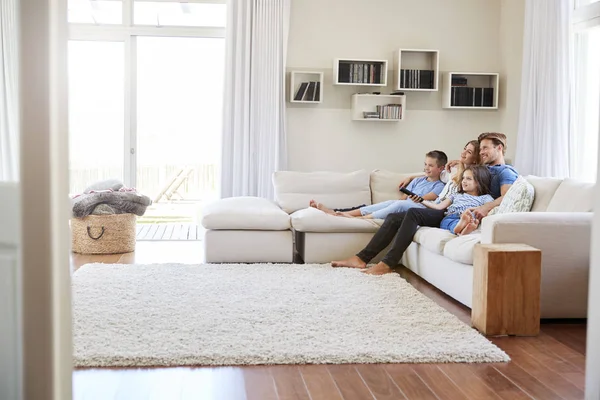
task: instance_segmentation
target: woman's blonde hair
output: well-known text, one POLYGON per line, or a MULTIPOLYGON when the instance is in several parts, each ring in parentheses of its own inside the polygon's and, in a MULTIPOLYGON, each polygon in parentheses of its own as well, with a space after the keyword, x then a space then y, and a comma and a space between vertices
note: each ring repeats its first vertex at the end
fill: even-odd
MULTIPOLYGON (((464 148, 468 147, 470 145, 474 146, 474 150, 475 156, 474 165, 478 165, 481 163, 480 156, 480 152, 479 154, 480 149, 479 140, 471 140, 466 144, 464 148)), ((457 172, 454 177, 453 180, 456 185, 460 187, 461 185, 462 175, 465 169, 465 165, 462 162, 458 164, 458 168, 457 172)))

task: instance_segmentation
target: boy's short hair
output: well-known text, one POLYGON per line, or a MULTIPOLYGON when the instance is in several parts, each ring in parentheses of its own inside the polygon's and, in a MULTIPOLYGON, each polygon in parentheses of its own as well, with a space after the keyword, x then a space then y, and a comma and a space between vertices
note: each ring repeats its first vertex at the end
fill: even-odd
POLYGON ((494 144, 495 146, 502 145, 503 149, 503 155, 505 155, 506 149, 506 144, 507 138, 505 134, 496 132, 484 132, 486 133, 481 133, 478 138, 478 143, 479 141, 480 145, 482 140, 491 140, 494 144))
POLYGON ((427 153, 426 156, 432 158, 436 160, 437 164, 439 167, 443 166, 448 162, 448 158, 446 154, 442 151, 436 150, 434 150, 427 153))

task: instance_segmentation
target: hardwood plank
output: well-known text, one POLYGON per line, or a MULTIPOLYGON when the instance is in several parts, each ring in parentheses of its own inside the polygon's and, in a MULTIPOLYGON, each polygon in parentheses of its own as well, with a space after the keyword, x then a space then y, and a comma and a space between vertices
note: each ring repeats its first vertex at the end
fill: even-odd
POLYGON ((475 376, 479 377, 484 382, 494 391, 496 395, 505 400, 526 400, 533 398, 524 392, 515 384, 493 367, 493 364, 488 365, 484 364, 471 364, 467 366, 475 376))
POLYGON ((455 399, 470 399, 465 393, 439 369, 437 365, 433 364, 420 364, 413 367, 413 368, 416 373, 440 399, 446 399, 450 400, 455 399))
POLYGON ((296 365, 282 365, 269 368, 273 376, 278 397, 280 400, 303 399, 310 399, 306 386, 300 373, 300 371, 296 365))
POLYGON ((387 399, 391 400, 402 399, 406 399, 406 397, 386 372, 382 365, 357 365, 356 368, 359 374, 368 388, 376 399, 380 400, 387 399))
POLYGON ((189 232, 190 224, 182 224, 182 227, 180 231, 179 238, 177 239, 182 240, 187 240, 189 235, 189 232))
POLYGON ((275 383, 273 377, 269 368, 257 366, 243 368, 246 396, 247 400, 277 400, 278 398, 275 387, 275 383))
POLYGON ((83 370, 77 370, 73 371, 73 400, 98 400, 103 399, 110 400, 114 399, 117 392, 125 375, 120 370, 98 369, 87 369, 83 370))
POLYGON ((151 224, 150 228, 144 238, 144 240, 149 240, 153 239, 154 236, 158 229, 158 224, 151 224))
POLYGON ((494 368, 531 397, 535 399, 554 400, 559 400, 563 398, 543 384, 538 380, 513 362, 509 362, 508 364, 495 364, 494 368))
POLYGON ((162 240, 166 229, 166 224, 158 224, 158 228, 156 232, 153 237, 153 240, 162 240))
POLYGON ((165 225, 167 225, 163 237, 164 240, 171 240, 172 238, 173 231, 174 227, 174 224, 170 224, 172 223, 168 224, 165 225))
POLYGON ((195 399, 210 400, 231 399, 233 400, 245 398, 244 376, 241 368, 235 367, 219 367, 217 368, 208 367, 204 368, 191 368, 187 369, 181 388, 180 400, 197 400, 195 399))
POLYGON ((329 365, 327 368, 345 400, 360 400, 373 399, 374 397, 358 373, 354 365, 348 364, 342 365, 329 365))
POLYGON ((178 240, 179 238, 182 227, 182 225, 178 223, 177 222, 174 226, 171 236, 171 240, 178 240))
POLYGON ((585 355, 586 349, 585 333, 583 331, 577 332, 573 332, 571 328, 567 324, 563 324, 565 325, 558 328, 554 325, 545 326, 545 332, 553 337, 557 340, 563 343, 581 354, 585 355))
POLYGON ((197 240, 197 226, 194 224, 190 224, 188 232, 188 240, 197 240))
POLYGON ((501 399, 483 380, 481 380, 478 376, 471 372, 470 368, 465 364, 442 364, 437 367, 457 386, 470 398, 475 399, 501 399))
POLYGON ((554 352, 580 369, 580 370, 585 372, 586 367, 585 356, 568 346, 555 339, 555 338, 549 335, 542 329, 542 331, 538 337, 538 340, 546 346, 550 347, 552 350, 554 352))
POLYGON ((138 240, 143 240, 143 238, 145 238, 149 230, 150 230, 151 224, 142 224, 142 227, 136 236, 138 240))
POLYGON ((542 345, 537 337, 533 340, 513 341, 515 346, 517 346, 536 360, 551 370, 559 374, 564 378, 572 383, 581 390, 585 391, 585 372, 575 365, 553 352, 551 347, 542 345))
POLYGON ((522 349, 509 338, 492 338, 492 342, 499 346, 508 353, 512 360, 512 363, 516 364, 546 386, 562 397, 569 399, 584 399, 584 392, 578 388, 573 384, 541 362, 533 357, 522 349))
POLYGON ((308 391, 309 395, 312 400, 342 400, 342 396, 332 377, 329 373, 326 365, 300 365, 299 369, 308 391))
POLYGON ((411 365, 407 364, 390 364, 383 367, 405 396, 409 399, 424 400, 437 400, 438 398, 427 385, 414 371, 411 365))

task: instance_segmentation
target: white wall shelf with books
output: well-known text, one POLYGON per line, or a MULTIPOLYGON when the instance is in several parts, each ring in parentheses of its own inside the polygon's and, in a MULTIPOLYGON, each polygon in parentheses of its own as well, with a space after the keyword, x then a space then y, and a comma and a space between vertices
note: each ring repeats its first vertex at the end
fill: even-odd
POLYGON ((439 67, 439 50, 417 49, 398 49, 394 55, 394 90, 425 92, 438 91, 439 67))
POLYGON ((442 94, 442 107, 449 109, 491 110, 498 110, 499 73, 465 72, 448 72, 444 74, 442 94))
POLYGON ((290 88, 289 92, 290 98, 289 102, 296 103, 300 103, 311 104, 322 103, 323 99, 323 79, 324 75, 323 72, 297 71, 290 71, 290 88))
POLYGON ((387 86, 388 60, 364 59, 339 58, 334 60, 333 71, 333 85, 371 86, 387 86))
POLYGON ((352 97, 352 120, 361 121, 388 122, 393 122, 405 120, 405 115, 406 95, 387 95, 365 94, 354 94, 352 97))

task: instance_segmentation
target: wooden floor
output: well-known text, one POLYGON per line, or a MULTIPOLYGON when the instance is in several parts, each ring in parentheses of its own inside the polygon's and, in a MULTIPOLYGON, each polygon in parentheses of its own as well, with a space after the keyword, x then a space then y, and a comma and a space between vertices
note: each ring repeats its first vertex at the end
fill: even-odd
POLYGON ((202 227, 196 224, 184 223, 162 223, 158 224, 138 224, 136 239, 139 241, 147 241, 170 240, 182 241, 191 240, 193 241, 202 239, 203 229, 202 227))
MULTIPOLYGON (((280 399, 468 399, 584 399, 584 385, 586 325, 582 323, 543 323, 541 335, 529 338, 503 337, 490 339, 510 355, 512 362, 489 364, 387 364, 365 365, 314 365, 184 368, 127 369, 82 369, 74 371, 74 399, 201 399, 220 400, 255 399, 259 400, 280 399)), ((76 269, 89 262, 121 263, 150 263, 165 262, 202 263, 202 242, 138 242, 136 253, 111 256, 93 256, 73 255, 72 266, 76 269)), ((469 309, 451 299, 409 271, 405 269, 399 273, 419 290, 465 322, 470 320, 469 309)))

